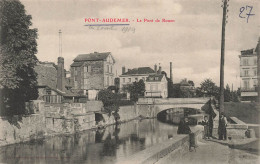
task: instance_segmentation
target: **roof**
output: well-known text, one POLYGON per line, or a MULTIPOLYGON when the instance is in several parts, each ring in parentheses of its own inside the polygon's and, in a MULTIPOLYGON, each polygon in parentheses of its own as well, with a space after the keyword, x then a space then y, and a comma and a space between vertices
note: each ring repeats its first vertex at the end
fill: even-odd
POLYGON ((71 67, 81 67, 79 66, 83 65, 84 62, 73 62, 71 65, 71 67))
POLYGON ((249 50, 245 50, 241 51, 241 55, 245 56, 244 55, 246 56, 247 55, 254 55, 253 52, 254 54, 254 49, 247 49, 249 50))
POLYGON ((155 71, 149 67, 141 67, 137 68, 131 69, 127 72, 126 72, 123 74, 121 75, 126 75, 141 74, 150 74, 155 73, 155 71))
POLYGON ((156 74, 154 75, 150 75, 148 76, 146 81, 149 82, 159 82, 163 79, 164 75, 165 74, 156 74))
MULTIPOLYGON (((73 61, 75 62, 86 61, 95 61, 106 60, 106 59, 110 54, 111 56, 111 52, 105 52, 101 53, 95 52, 93 53, 85 54, 81 54, 76 57, 73 61)), ((114 58, 112 56, 113 61, 115 62, 114 58)))

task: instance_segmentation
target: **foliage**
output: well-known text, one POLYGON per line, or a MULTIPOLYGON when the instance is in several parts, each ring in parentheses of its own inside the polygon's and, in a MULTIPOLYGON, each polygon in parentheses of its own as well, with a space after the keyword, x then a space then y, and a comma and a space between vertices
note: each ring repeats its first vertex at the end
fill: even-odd
POLYGON ((227 102, 233 101, 232 98, 232 93, 231 93, 229 85, 227 84, 225 89, 224 92, 224 101, 227 102))
POLYGON ((195 85, 193 81, 192 80, 188 80, 188 83, 192 86, 194 87, 195 85))
POLYGON ((199 88, 197 88, 196 93, 196 94, 198 97, 207 96, 207 97, 210 96, 215 96, 217 100, 218 98, 219 100, 219 87, 217 86, 216 85, 211 79, 206 79, 202 82, 201 83, 199 88))
POLYGON ((37 83, 36 79, 37 75, 35 71, 34 72, 34 67, 38 61, 35 55, 37 52, 37 29, 30 29, 31 24, 31 15, 27 15, 23 5, 17 0, 2 0, 0 3, 0 30, 1 28, 0 35, 0 70, 1 110, 1 114, 4 115, 20 114, 23 113, 22 109, 24 109, 24 102, 38 97, 38 91, 36 87, 37 83))
POLYGON ((138 101, 138 97, 140 96, 144 96, 145 88, 145 84, 143 80, 142 79, 137 82, 133 82, 132 84, 124 86, 123 90, 129 92, 130 94, 130 100, 135 102, 138 101))
POLYGON ((119 108, 119 102, 121 98, 122 97, 118 94, 114 93, 110 90, 109 89, 105 89, 100 91, 99 91, 98 95, 98 99, 102 101, 103 102, 105 111, 109 113, 110 116, 113 111, 115 112, 118 112, 119 108))

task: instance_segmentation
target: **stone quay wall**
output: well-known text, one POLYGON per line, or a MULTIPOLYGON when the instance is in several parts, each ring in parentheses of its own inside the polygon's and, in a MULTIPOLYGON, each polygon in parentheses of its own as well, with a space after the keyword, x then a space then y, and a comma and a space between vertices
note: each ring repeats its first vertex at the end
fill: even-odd
MULTIPOLYGON (((64 134, 71 134, 82 131, 91 129, 98 128, 95 118, 95 113, 99 113, 101 112, 104 118, 102 125, 108 125, 115 124, 115 119, 111 114, 110 118, 107 113, 102 113, 103 103, 99 101, 90 101, 86 103, 60 104, 47 104, 40 100, 34 100, 26 104, 26 108, 28 115, 22 115, 10 117, 0 117, 0 146, 33 140, 55 135, 64 134)), ((120 120, 121 122, 128 121, 134 119, 139 116, 138 109, 134 106, 121 106, 119 110, 120 120)))
MULTIPOLYGON (((150 147, 147 148, 139 152, 134 154, 126 159, 117 162, 118 164, 123 163, 146 164, 155 163, 157 162, 162 158, 168 154, 171 153, 178 158, 184 154, 185 153, 189 151, 189 135, 178 135, 173 138, 169 140, 162 143, 159 143, 150 147)), ((197 142, 200 136, 201 137, 202 137, 200 129, 195 132, 195 142, 197 142)))

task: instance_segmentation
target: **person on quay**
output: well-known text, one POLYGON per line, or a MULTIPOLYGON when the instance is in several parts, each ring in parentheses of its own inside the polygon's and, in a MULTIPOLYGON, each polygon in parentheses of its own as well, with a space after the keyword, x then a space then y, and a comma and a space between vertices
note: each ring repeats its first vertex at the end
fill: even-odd
POLYGON ((207 139, 209 139, 210 135, 209 130, 209 122, 207 114, 205 117, 204 115, 204 119, 201 123, 202 126, 203 124, 204 128, 204 137, 202 138, 207 139))
POLYGON ((226 116, 225 118, 223 111, 220 116, 219 123, 219 127, 218 132, 219 136, 219 140, 224 140, 222 139, 226 140, 227 138, 227 130, 226 129, 227 125, 227 121, 226 116))

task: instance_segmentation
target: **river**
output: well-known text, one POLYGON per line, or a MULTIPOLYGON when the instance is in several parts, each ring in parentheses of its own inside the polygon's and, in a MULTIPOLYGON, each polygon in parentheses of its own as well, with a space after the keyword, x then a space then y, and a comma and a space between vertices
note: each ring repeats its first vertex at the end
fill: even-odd
POLYGON ((147 119, 143 120, 134 120, 117 126, 113 125, 101 130, 90 130, 72 135, 66 136, 60 136, 50 137, 45 139, 32 142, 23 143, 6 146, 0 148, 0 163, 73 163, 90 163, 88 164, 114 163, 120 161, 129 156, 148 147, 161 142, 175 136, 177 133, 177 127, 175 126, 160 122, 156 119, 147 119))

